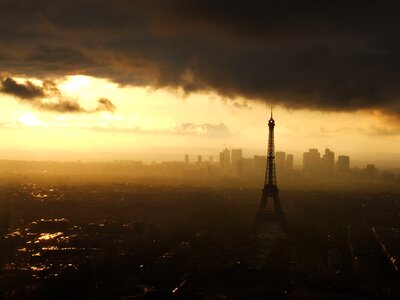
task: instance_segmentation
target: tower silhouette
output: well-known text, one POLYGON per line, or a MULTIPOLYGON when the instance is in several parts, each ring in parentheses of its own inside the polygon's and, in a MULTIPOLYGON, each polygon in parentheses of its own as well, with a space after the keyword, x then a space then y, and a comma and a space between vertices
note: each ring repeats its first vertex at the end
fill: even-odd
POLYGON ((275 122, 273 118, 272 109, 271 107, 271 116, 268 122, 269 131, 268 144, 267 157, 265 178, 263 187, 261 200, 254 221, 255 225, 259 225, 267 221, 280 220, 282 219, 283 215, 280 202, 276 178, 275 158, 274 139, 274 132, 275 122), (273 204, 273 211, 267 211, 267 202, 269 198, 272 198, 273 204))

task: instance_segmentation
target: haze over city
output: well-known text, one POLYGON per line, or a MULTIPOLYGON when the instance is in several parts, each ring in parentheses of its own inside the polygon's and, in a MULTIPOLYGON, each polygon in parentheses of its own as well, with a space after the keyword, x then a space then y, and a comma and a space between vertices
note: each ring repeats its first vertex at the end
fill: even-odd
POLYGON ((398 7, 391 3, 298 1, 294 3, 274 1, 119 0, 39 1, 0 0, 0 223, 0 299, 399 299, 400 221, 400 49, 398 7))

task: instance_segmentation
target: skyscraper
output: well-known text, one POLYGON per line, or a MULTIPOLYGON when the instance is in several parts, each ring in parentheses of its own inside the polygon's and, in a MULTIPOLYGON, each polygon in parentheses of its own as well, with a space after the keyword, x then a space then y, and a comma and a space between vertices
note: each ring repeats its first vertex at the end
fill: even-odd
POLYGON ((309 149, 309 151, 304 153, 303 156, 303 167, 304 171, 315 175, 319 173, 321 168, 321 158, 318 149, 309 149))
POLYGON ((324 175, 328 176, 332 176, 334 175, 335 161, 335 156, 334 152, 330 151, 330 149, 325 149, 325 153, 323 157, 322 162, 323 171, 324 175))
POLYGON ((365 173, 368 178, 372 178, 376 176, 377 170, 374 164, 367 164, 366 166, 365 173))
POLYGON ((231 165, 231 162, 230 153, 229 149, 225 148, 222 152, 221 151, 219 156, 220 158, 220 165, 222 169, 229 169, 231 165))
POLYGON ((344 173, 349 172, 350 168, 350 157, 348 156, 340 155, 342 156, 338 156, 338 159, 336 163, 336 167, 338 172, 340 173, 344 173))
POLYGON ((242 154, 242 149, 232 149, 231 152, 231 164, 234 171, 237 172, 239 168, 239 165, 237 164, 241 163, 242 159, 243 159, 242 154))
POLYGON ((289 172, 293 170, 294 164, 294 158, 293 154, 287 154, 286 159, 286 170, 289 172))

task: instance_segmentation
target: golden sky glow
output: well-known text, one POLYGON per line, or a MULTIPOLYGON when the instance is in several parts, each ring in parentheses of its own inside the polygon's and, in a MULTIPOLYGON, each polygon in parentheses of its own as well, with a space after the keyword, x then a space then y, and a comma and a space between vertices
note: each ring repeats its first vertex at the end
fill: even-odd
MULTIPOLYGON (((106 80, 83 76, 69 76, 56 81, 61 91, 89 110, 95 108, 98 97, 106 97, 116 105, 116 112, 76 113, 58 113, 38 110, 25 102, 19 102, 11 96, 1 95, 2 103, 0 131, 3 138, 1 147, 2 153, 1 158, 24 159, 55 159, 68 160, 72 159, 95 160, 136 159, 160 160, 172 158, 173 153, 180 155, 187 152, 195 154, 217 155, 217 151, 223 147, 237 147, 244 148, 244 155, 262 154, 266 145, 267 129, 266 122, 269 116, 269 106, 240 98, 227 100, 213 93, 184 95, 178 91, 156 90, 135 87, 119 86, 106 80), (157 153, 168 154, 163 157, 157 157, 157 153), (142 153, 149 153, 145 158, 142 153)), ((322 151, 326 147, 333 149, 337 154, 356 153, 362 156, 373 153, 384 153, 389 155, 400 151, 400 125, 375 111, 368 111, 352 113, 331 113, 301 110, 289 110, 276 106, 273 111, 276 122, 276 149, 299 154, 296 161, 301 162, 300 153, 309 148, 318 148, 322 151)))
POLYGON ((24 114, 18 119, 20 121, 23 126, 28 127, 37 126, 42 125, 42 122, 32 113, 29 112, 24 114))

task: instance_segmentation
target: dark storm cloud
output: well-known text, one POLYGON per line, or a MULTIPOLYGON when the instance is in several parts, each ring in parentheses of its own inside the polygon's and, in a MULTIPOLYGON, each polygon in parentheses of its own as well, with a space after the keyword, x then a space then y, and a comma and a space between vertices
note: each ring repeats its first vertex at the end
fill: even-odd
POLYGON ((114 104, 107 98, 102 98, 98 99, 98 104, 96 108, 91 110, 84 108, 74 99, 67 97, 60 92, 55 82, 49 80, 43 81, 42 85, 37 85, 28 80, 22 83, 19 83, 14 79, 6 75, 0 74, 0 93, 11 95, 19 99, 23 102, 31 105, 36 108, 43 110, 64 113, 92 113, 102 111, 114 112, 116 108, 114 104))
POLYGON ((22 99, 32 99, 44 96, 44 92, 42 88, 37 86, 33 84, 29 81, 26 81, 25 84, 21 84, 17 83, 13 78, 7 77, 1 81, 1 85, 0 92, 18 97, 22 99))
POLYGON ((98 99, 98 103, 97 108, 93 109, 87 109, 82 107, 76 100, 65 98, 60 98, 55 102, 51 102, 39 101, 32 103, 32 105, 42 110, 57 112, 62 113, 93 113, 103 111, 115 112, 115 107, 109 99, 103 98, 98 99))
POLYGON ((6 71, 44 78, 69 74, 86 74, 110 79, 121 84, 181 88, 188 92, 199 90, 212 90, 229 97, 242 96, 259 101, 282 104, 287 107, 326 110, 338 110, 379 109, 387 113, 400 114, 400 88, 397 80, 400 76, 400 39, 398 33, 400 26, 397 7, 387 2, 349 1, 343 4, 331 1, 224 1, 156 0, 138 1, 97 1, 91 0, 69 1, 28 1, 2 0, 0 4, 0 68, 6 71))

